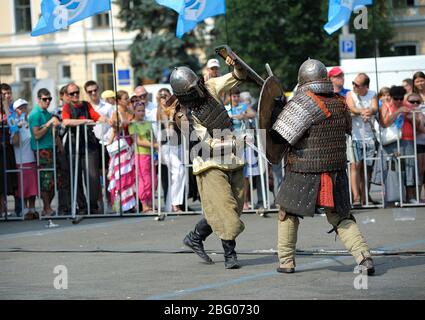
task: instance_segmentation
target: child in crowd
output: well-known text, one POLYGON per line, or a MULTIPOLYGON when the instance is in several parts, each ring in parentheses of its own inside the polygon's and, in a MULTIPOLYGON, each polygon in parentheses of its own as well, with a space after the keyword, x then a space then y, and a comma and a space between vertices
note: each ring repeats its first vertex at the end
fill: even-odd
MULTIPOLYGON (((152 133, 151 134, 152 127, 150 122, 144 122, 145 114, 145 107, 144 103, 140 101, 136 101, 134 104, 134 111, 135 121, 130 124, 129 133, 134 136, 134 140, 137 144, 136 151, 136 163, 138 174, 138 195, 143 207, 143 212, 146 213, 152 211, 152 167, 151 163, 152 159, 151 154, 151 146, 158 150, 158 143, 151 141, 152 133)), ((157 181, 155 167, 153 167, 154 188, 156 187, 157 181)))
POLYGON ((26 214, 25 219, 29 220, 38 218, 38 215, 35 211, 35 198, 38 193, 37 172, 36 160, 30 142, 31 136, 27 119, 27 112, 28 102, 23 99, 19 99, 14 102, 13 107, 15 114, 13 118, 9 121, 11 136, 11 142, 13 145, 17 168, 18 170, 22 170, 22 172, 18 173, 18 190, 16 196, 20 198, 23 196, 26 210, 26 214))
POLYGON ((134 173, 134 154, 132 146, 133 142, 129 132, 130 123, 134 120, 133 114, 129 112, 128 107, 129 97, 127 91, 119 90, 116 94, 116 99, 118 107, 118 111, 112 113, 112 120, 114 124, 110 138, 110 144, 107 146, 110 157, 108 176, 109 181, 108 190, 110 192, 111 202, 115 211, 122 211, 125 213, 135 213, 136 201, 136 179, 134 173))
POLYGON ((379 108, 381 108, 383 104, 388 103, 390 103, 392 99, 390 95, 390 88, 388 87, 382 87, 379 92, 378 96, 379 102, 378 100, 379 108))

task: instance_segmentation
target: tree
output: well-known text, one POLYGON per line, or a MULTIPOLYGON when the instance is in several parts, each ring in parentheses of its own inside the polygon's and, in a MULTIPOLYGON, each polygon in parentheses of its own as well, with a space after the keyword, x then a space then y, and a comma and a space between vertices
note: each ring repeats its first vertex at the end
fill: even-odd
MULTIPOLYGON (((330 36, 322 28, 327 23, 328 1, 314 1, 280 0, 271 1, 255 0, 227 0, 227 17, 220 17, 216 19, 215 40, 212 44, 213 47, 227 42, 241 57, 263 77, 267 76, 263 65, 268 62, 286 90, 291 90, 297 82, 297 74, 300 64, 310 57, 321 60, 325 65, 339 65, 338 46, 339 31, 330 36)), ((374 28, 365 31, 358 31, 358 56, 363 57, 368 55, 373 57, 374 51, 369 48, 374 45, 374 28)), ((376 30, 383 30, 377 33, 381 48, 386 47, 391 35, 385 13, 381 12, 376 20, 379 25, 376 30)), ((379 0, 380 9, 384 10, 383 0, 379 0)), ((369 27, 373 26, 373 19, 369 19, 369 27)), ((207 54, 212 54, 212 47, 207 54)))
POLYGON ((186 65, 190 67, 195 71, 199 70, 199 63, 197 58, 194 53, 196 39, 191 32, 182 39, 176 38, 175 33, 178 15, 172 10, 159 5, 153 0, 115 0, 121 9, 118 18, 125 22, 124 30, 129 31, 139 30, 139 34, 135 38, 133 43, 130 47, 131 64, 134 69, 136 79, 140 84, 147 81, 159 82, 164 77, 164 73, 169 73, 172 68, 179 65, 186 65))

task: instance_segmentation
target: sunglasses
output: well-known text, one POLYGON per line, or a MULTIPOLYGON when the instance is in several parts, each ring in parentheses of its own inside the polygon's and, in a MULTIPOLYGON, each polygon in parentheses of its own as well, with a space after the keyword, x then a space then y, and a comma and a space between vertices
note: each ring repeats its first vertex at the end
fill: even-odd
POLYGON ((407 102, 414 104, 418 104, 418 106, 421 102, 418 100, 411 100, 410 102, 410 100, 407 102))
POLYGON ((158 97, 161 99, 167 99, 169 96, 165 94, 161 95, 158 97))
POLYGON ((135 103, 133 107, 136 109, 136 108, 141 106, 145 107, 145 104, 143 102, 139 101, 135 102, 135 103))
POLYGON ((79 91, 75 91, 67 94, 70 96, 76 96, 80 94, 80 92, 79 91))
POLYGON ((52 97, 45 97, 40 99, 43 101, 46 102, 48 101, 51 102, 52 101, 52 97))
POLYGON ((356 83, 353 81, 352 84, 354 87, 359 88, 363 86, 364 85, 360 85, 356 83))
POLYGON ((404 100, 404 97, 393 97, 393 100, 397 101, 401 101, 404 100))
POLYGON ((147 97, 148 95, 148 93, 143 93, 145 94, 142 94, 136 97, 143 99, 147 97))
POLYGON ((98 92, 98 89, 94 89, 94 90, 87 91, 87 93, 91 95, 92 94, 94 94, 98 92))

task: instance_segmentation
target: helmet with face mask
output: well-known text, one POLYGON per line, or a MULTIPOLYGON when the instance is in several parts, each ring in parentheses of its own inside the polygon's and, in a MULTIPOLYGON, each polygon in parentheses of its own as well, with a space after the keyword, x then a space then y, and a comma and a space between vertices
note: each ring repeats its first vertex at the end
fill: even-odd
POLYGON ((196 118, 199 123, 205 127, 206 127, 212 137, 214 129, 229 129, 233 126, 231 120, 223 104, 215 99, 209 92, 202 79, 197 76, 190 68, 182 66, 175 68, 170 77, 170 83, 173 90, 173 94, 177 97, 179 103, 191 110, 191 115, 196 118))
POLYGON ((196 101, 205 97, 205 88, 202 83, 200 78, 189 68, 184 66, 182 66, 174 69, 170 77, 170 82, 173 92, 178 99, 180 103, 184 104, 196 101))

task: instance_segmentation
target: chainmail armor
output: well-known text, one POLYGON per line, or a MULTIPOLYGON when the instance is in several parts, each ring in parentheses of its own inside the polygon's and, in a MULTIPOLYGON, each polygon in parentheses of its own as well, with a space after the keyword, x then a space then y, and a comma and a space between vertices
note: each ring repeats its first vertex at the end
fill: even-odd
POLYGON ((303 136, 297 143, 293 145, 288 155, 289 170, 302 173, 315 173, 341 171, 346 169, 347 160, 346 149, 346 132, 350 125, 347 115, 348 111, 343 100, 334 97, 329 97, 317 96, 325 105, 330 112, 331 116, 321 121, 313 123, 303 136))
POLYGON ((296 94, 302 94, 308 91, 310 91, 316 94, 333 94, 334 90, 332 82, 328 80, 316 80, 318 81, 313 81, 305 84, 297 88, 296 94))

